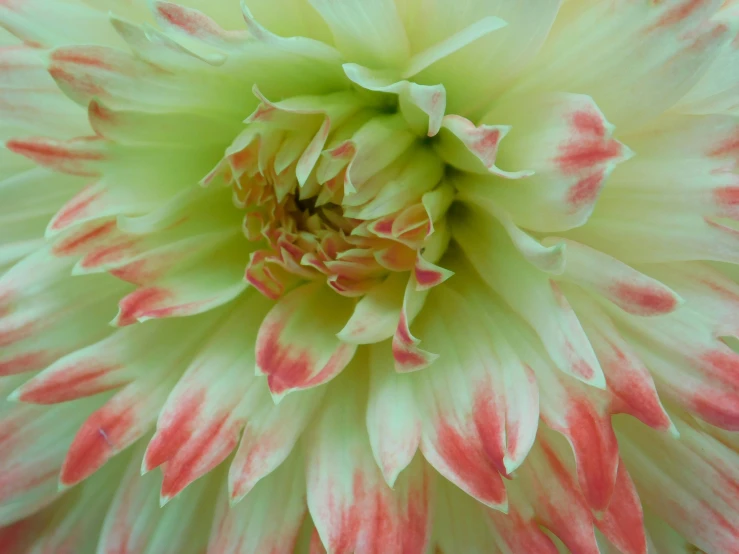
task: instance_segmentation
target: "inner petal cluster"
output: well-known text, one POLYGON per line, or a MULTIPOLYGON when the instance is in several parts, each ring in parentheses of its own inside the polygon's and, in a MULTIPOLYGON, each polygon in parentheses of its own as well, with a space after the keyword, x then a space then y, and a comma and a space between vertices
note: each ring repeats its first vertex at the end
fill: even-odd
POLYGON ((315 97, 296 97, 274 104, 254 89, 261 105, 246 119, 246 128, 234 141, 219 165, 204 181, 210 185, 217 177, 232 188, 234 205, 244 210, 243 233, 254 244, 245 273, 248 282, 269 298, 277 299, 296 282, 323 278, 332 289, 346 297, 362 297, 392 272, 415 272, 420 286, 428 288, 443 281, 444 271, 433 265, 445 250, 450 237, 441 218, 453 199, 453 187, 442 182, 446 166, 428 141, 414 133, 402 115, 382 97, 365 99, 350 91, 315 97))

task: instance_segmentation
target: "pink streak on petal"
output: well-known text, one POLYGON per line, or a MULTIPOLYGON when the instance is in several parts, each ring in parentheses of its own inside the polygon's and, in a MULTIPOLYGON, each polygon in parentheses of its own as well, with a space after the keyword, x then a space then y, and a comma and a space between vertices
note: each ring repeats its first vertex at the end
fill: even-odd
POLYGON ((120 366, 112 366, 86 361, 56 372, 44 379, 39 378, 23 387, 19 400, 26 402, 40 404, 53 404, 72 400, 96 394, 119 387, 124 382, 108 382, 104 378, 112 372, 120 368, 120 366))
POLYGON ((182 446, 186 444, 194 430, 195 423, 201 412, 205 397, 205 390, 198 390, 180 400, 177 406, 177 410, 165 421, 159 421, 157 431, 148 446, 144 458, 144 468, 148 471, 166 462, 175 456, 182 446))
POLYGON ((637 306, 641 308, 640 315, 653 315, 670 313, 676 309, 678 305, 678 299, 666 289, 641 283, 627 282, 622 282, 617 284, 613 288, 613 292, 624 304, 629 305, 637 306))
POLYGON ((484 450, 479 440, 463 436, 456 428, 444 421, 440 421, 437 426, 438 454, 458 480, 462 482, 473 496, 488 504, 495 505, 501 504, 505 501, 506 495, 502 479, 499 473, 500 463, 495 463, 484 450))
POLYGON ((52 252, 58 256, 68 256, 80 254, 91 245, 116 231, 117 225, 115 221, 107 221, 96 225, 91 228, 79 234, 76 233, 69 237, 61 240, 53 245, 52 252))
POLYGON ((164 471, 164 477, 161 490, 162 498, 173 498, 196 479, 207 473, 219 464, 231 453, 238 443, 238 435, 241 428, 241 422, 230 420, 230 413, 210 422, 205 426, 197 427, 197 439, 191 440, 168 461, 164 471))
POLYGON ((87 176, 96 176, 98 172, 87 167, 87 162, 99 161, 105 159, 105 155, 101 152, 73 148, 69 143, 43 138, 31 138, 19 140, 8 140, 5 146, 13 152, 26 157, 46 167, 62 172, 74 175, 87 176))
POLYGON ((635 487, 624 465, 620 463, 618 470, 616 483, 611 501, 603 518, 599 523, 599 529, 625 554, 647 554, 647 544, 643 518, 642 505, 635 487))
POLYGON ((102 191, 93 189, 92 186, 87 186, 71 200, 54 216, 51 228, 55 230, 61 230, 71 225, 81 217, 90 215, 89 207, 102 196, 102 191))
POLYGON ((61 471, 60 482, 65 485, 70 486, 85 479, 102 466, 111 456, 115 454, 120 442, 130 430, 137 420, 130 406, 120 411, 111 409, 104 406, 89 417, 78 432, 70 448, 61 471))
POLYGON ((610 416, 600 416, 590 402, 584 399, 573 399, 567 412, 568 436, 575 454, 578 471, 578 478, 586 499, 593 510, 602 513, 608 506, 614 489, 618 464, 618 444, 610 423, 610 416))
POLYGON ((574 211, 578 210, 595 202, 600 192, 605 179, 605 175, 604 171, 599 171, 577 181, 567 192, 566 201, 574 211))
POLYGON ((157 287, 150 287, 148 288, 142 288, 135 291, 122 299, 119 304, 120 313, 117 322, 118 326, 126 326, 134 323, 142 316, 156 309, 165 301, 171 297, 171 293, 165 289, 157 287))
POLYGON ((291 390, 311 387, 326 382, 340 372, 346 365, 354 353, 356 346, 342 343, 337 346, 329 359, 322 368, 318 368, 318 360, 315 353, 307 346, 302 347, 280 342, 284 326, 281 322, 274 322, 269 325, 265 322, 259 332, 256 347, 256 355, 257 365, 268 377, 269 388, 275 394, 279 395, 291 390))

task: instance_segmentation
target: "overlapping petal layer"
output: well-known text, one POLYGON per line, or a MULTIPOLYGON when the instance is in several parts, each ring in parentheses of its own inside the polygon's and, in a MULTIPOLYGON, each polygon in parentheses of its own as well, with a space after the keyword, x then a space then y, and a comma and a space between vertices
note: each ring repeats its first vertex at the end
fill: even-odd
POLYGON ((417 553, 733 553, 739 550, 739 299, 738 10, 735 3, 712 0, 525 1, 447 0, 220 0, 216 1, 8 0, 0 3, 0 341, 0 489, 0 551, 15 554, 417 553))

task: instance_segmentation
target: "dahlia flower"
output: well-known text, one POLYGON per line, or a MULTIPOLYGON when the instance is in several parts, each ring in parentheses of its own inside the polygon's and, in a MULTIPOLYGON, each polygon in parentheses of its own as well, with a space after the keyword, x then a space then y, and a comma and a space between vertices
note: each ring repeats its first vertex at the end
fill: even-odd
POLYGON ((739 6, 726 0, 242 0, 0 0, 0 385, 0 553, 5 554, 554 554, 739 553, 739 21, 739 6))

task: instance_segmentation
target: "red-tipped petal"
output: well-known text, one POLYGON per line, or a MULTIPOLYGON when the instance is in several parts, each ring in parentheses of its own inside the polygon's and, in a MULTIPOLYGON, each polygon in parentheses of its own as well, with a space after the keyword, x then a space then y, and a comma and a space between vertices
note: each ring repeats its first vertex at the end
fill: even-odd
POLYGON ((619 464, 615 489, 609 506, 602 519, 596 522, 599 528, 609 540, 625 554, 647 554, 647 541, 645 532, 642 505, 635 486, 624 464, 619 464))
POLYGON ((256 361, 259 372, 266 375, 270 389, 275 396, 280 397, 292 390, 309 388, 326 382, 340 373, 353 357, 357 345, 344 343, 336 337, 351 313, 352 301, 335 294, 321 283, 315 283, 298 288, 284 296, 266 316, 260 328, 256 345, 256 361))
POLYGON ((60 477, 60 483, 65 486, 71 486, 87 478, 96 471, 112 457, 143 436, 154 424, 156 417, 164 402, 170 385, 166 383, 147 382, 142 380, 131 385, 115 396, 107 403, 88 418, 76 434, 63 465, 60 477))

